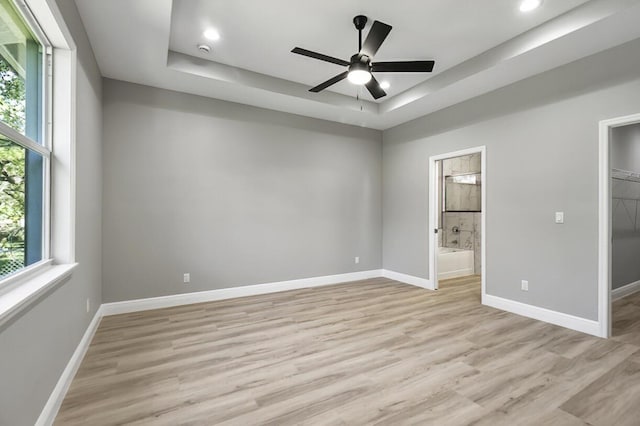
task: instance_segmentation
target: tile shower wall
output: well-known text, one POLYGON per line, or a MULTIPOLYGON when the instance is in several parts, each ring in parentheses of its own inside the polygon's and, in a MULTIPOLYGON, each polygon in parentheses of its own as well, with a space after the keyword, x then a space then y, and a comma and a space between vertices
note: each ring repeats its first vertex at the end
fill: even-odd
POLYGON ((481 173, 481 154, 479 153, 463 156, 443 160, 443 176, 449 176, 473 172, 481 173))
POLYGON ((481 211, 481 181, 477 184, 457 183, 451 180, 450 176, 464 176, 471 177, 470 174, 480 174, 481 170, 481 153, 447 159, 443 161, 442 170, 443 175, 446 179, 445 184, 445 211, 481 211))
MULTIPOLYGON (((455 248, 459 248, 474 251, 474 274, 481 274, 481 212, 443 212, 443 222, 442 245, 446 247, 455 248), (457 228, 458 232, 454 232, 454 228, 457 228)), ((449 176, 470 173, 481 173, 481 153, 469 155, 448 159, 443 161, 442 170, 444 176, 449 176)), ((459 200, 459 204, 464 201, 464 203, 471 203, 479 209, 481 204, 480 201, 480 186, 470 185, 456 185, 469 190, 463 201, 459 200), (470 190, 477 190, 477 193, 470 190)), ((469 204, 463 207, 470 208, 469 204)))
POLYGON ((458 248, 474 251, 474 274, 481 274, 481 212, 445 212, 443 215, 443 224, 444 228, 443 237, 443 247, 458 248), (454 228, 458 228, 458 233, 454 232, 454 228))

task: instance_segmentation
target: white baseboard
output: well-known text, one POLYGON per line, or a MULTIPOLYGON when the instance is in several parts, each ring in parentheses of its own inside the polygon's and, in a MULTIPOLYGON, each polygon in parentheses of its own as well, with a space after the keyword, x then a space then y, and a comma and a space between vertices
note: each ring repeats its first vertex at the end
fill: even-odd
POLYGON ((387 278, 408 284, 431 290, 434 290, 434 287, 430 280, 397 272, 383 269, 381 272, 383 277, 387 278))
POLYGON ((467 269, 463 269, 447 272, 438 272, 438 280, 448 279, 467 276, 474 275, 474 270, 473 268, 469 268, 467 269))
POLYGON ((636 281, 622 287, 612 290, 611 295, 612 301, 615 301, 640 291, 640 281, 636 281))
POLYGON ((205 291, 180 294, 165 296, 108 303, 102 305, 104 316, 149 310, 220 300, 300 289, 368 279, 382 276, 382 270, 370 270, 357 272, 284 281, 205 291))
POLYGON ((96 312, 77 347, 54 388, 38 419, 35 424, 37 426, 48 426, 52 425, 75 375, 79 368, 86 352, 91 342, 103 315, 101 306, 96 312))
POLYGON ((599 337, 607 337, 601 335, 602 333, 599 321, 590 320, 551 310, 491 295, 484 294, 482 304, 495 308, 556 325, 599 337))

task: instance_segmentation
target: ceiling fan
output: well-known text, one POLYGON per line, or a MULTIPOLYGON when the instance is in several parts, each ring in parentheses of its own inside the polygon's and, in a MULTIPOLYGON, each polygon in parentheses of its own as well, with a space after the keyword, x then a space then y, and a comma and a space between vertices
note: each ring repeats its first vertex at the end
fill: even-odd
POLYGON ((301 48, 295 47, 291 52, 297 54, 347 67, 346 71, 310 89, 311 92, 319 92, 347 78, 352 83, 358 85, 365 85, 375 100, 387 95, 372 74, 374 72, 432 72, 435 62, 431 60, 415 61, 373 62, 371 61, 393 27, 379 21, 374 21, 365 41, 362 44, 362 32, 367 22, 367 16, 359 15, 352 20, 359 33, 359 51, 351 57, 350 62, 301 48))

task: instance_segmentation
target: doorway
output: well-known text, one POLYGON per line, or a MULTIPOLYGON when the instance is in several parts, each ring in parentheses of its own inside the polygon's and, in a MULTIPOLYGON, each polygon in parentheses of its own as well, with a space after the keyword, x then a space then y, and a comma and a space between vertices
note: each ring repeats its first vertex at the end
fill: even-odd
POLYGON ((485 232, 486 200, 486 150, 484 146, 433 156, 429 160, 429 233, 429 261, 430 281, 433 289, 439 289, 443 282, 480 282, 480 293, 483 300, 486 292, 486 257, 485 232))
POLYGON ((640 341, 640 265, 637 260, 640 255, 640 115, 601 122, 600 155, 600 270, 599 316, 602 337, 611 337, 615 339, 640 341))

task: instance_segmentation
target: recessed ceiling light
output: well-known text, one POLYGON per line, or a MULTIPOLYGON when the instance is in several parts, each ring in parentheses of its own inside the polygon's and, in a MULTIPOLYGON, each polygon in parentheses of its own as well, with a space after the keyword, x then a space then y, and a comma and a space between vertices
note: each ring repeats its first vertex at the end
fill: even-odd
POLYGON ((204 31, 203 36, 209 40, 214 41, 216 41, 220 39, 220 35, 216 29, 212 28, 208 28, 208 29, 204 31))
POLYGON ((380 84, 380 86, 381 88, 387 90, 385 89, 389 89, 390 85, 391 84, 387 81, 382 81, 380 84))
POLYGON ((523 12, 529 12, 534 10, 541 6, 542 2, 542 0, 523 0, 520 4, 520 11, 523 12))

